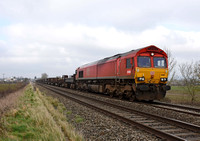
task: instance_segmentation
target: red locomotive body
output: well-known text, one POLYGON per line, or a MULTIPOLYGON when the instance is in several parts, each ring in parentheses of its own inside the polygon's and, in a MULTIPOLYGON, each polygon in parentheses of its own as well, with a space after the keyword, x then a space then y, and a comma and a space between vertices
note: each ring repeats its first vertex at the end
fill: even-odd
POLYGON ((80 67, 76 71, 76 87, 79 89, 85 89, 90 90, 96 92, 106 93, 112 96, 116 95, 122 98, 124 96, 131 98, 133 101, 136 97, 139 100, 149 100, 160 99, 164 97, 166 92, 170 87, 166 85, 168 73, 168 69, 167 56, 165 52, 155 46, 152 45, 147 47, 112 56, 80 67), (160 81, 164 79, 166 81, 160 81))

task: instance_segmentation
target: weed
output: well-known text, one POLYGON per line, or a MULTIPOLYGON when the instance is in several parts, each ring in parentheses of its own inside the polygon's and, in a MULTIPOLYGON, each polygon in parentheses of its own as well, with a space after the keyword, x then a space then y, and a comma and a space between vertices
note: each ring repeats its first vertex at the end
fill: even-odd
POLYGON ((27 126, 22 124, 23 125, 11 125, 11 128, 13 132, 25 132, 27 128, 27 126))
POLYGON ((34 134, 30 132, 31 133, 26 133, 24 136, 25 139, 30 139, 34 137, 34 134))
POLYGON ((67 111, 66 113, 67 115, 71 115, 72 113, 72 111, 67 111))
POLYGON ((76 115, 75 120, 76 123, 80 123, 84 121, 84 119, 78 115, 76 115))

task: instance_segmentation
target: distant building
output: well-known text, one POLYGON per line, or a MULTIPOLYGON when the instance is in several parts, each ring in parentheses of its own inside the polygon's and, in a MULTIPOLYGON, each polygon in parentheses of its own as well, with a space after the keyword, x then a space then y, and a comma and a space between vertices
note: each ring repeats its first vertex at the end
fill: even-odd
POLYGON ((4 83, 2 82, 6 83, 10 83, 23 82, 28 80, 29 79, 25 78, 20 77, 20 78, 15 77, 12 77, 8 78, 3 78, 5 79, 0 78, 0 83, 4 83))

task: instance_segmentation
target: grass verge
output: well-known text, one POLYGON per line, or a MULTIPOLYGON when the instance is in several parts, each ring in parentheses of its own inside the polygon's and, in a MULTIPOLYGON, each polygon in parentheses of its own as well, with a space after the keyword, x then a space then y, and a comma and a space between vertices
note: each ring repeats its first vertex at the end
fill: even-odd
POLYGON ((0 129, 0 140, 53 140, 70 140, 75 141, 84 140, 81 134, 75 131, 73 127, 68 123, 65 114, 66 114, 66 110, 65 106, 56 99, 51 97, 48 97, 39 91, 38 89, 34 92, 31 86, 28 86, 24 94, 20 99, 18 107, 12 110, 1 118, 0 129))
POLYGON ((187 104, 192 105, 190 104, 200 106, 200 86, 196 94, 194 103, 191 103, 191 98, 190 94, 188 94, 185 88, 183 87, 185 86, 172 86, 170 91, 167 92, 166 96, 162 101, 174 103, 181 104, 187 104))

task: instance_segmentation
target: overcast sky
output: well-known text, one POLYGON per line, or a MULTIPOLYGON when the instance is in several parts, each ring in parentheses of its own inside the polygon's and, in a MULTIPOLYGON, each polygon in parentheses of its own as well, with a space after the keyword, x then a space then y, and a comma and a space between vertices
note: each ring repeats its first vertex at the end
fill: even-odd
POLYGON ((14 76, 33 77, 35 76, 40 77, 42 73, 46 72, 50 76, 60 76, 64 74, 73 74, 76 68, 84 64, 116 54, 151 45, 155 45, 161 48, 169 48, 178 62, 182 62, 194 60, 200 60, 200 0, 0 0, 0 78, 2 78, 4 73, 6 77, 14 76))

